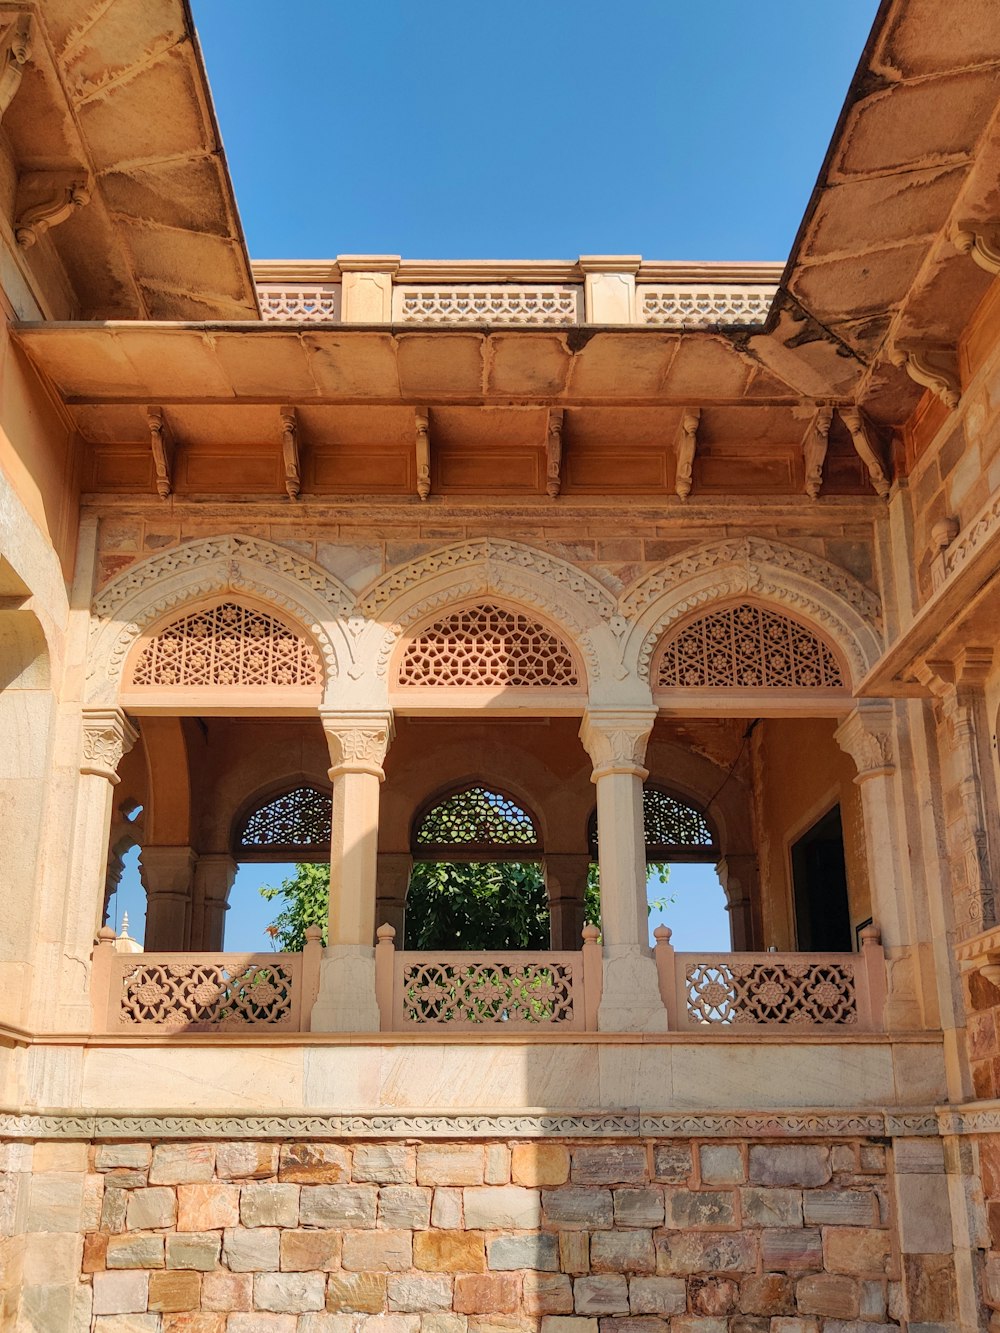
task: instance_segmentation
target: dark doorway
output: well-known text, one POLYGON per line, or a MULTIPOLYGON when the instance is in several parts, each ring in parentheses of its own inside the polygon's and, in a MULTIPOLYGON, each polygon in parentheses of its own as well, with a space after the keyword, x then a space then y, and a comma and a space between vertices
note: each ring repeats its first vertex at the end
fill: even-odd
POLYGON ((791 852, 798 950, 810 952, 851 952, 853 946, 847 885, 840 806, 836 805, 792 845, 791 852))

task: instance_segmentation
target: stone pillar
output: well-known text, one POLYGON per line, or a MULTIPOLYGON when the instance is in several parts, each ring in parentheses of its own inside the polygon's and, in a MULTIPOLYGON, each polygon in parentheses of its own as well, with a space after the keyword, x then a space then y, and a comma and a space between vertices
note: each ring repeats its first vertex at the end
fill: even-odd
POLYGON ((594 256, 579 256, 579 266, 584 275, 585 322, 593 324, 630 324, 636 322, 636 274, 641 264, 641 256, 594 256))
POLYGON ((581 728, 581 737, 594 765, 592 778, 597 790, 598 838, 604 966, 603 991, 598 1019, 601 1031, 663 1031, 668 1018, 659 993, 658 977, 648 939, 647 880, 642 795, 647 770, 643 767, 646 745, 657 713, 651 708, 588 710, 581 728))
POLYGON ((238 868, 234 858, 226 853, 201 854, 197 859, 194 869, 190 946, 191 950, 220 951, 224 949, 225 915, 229 908, 229 896, 238 868))
POLYGON ((731 853, 723 857, 717 865, 716 870, 726 897, 726 909, 730 918, 731 946, 734 951, 751 951, 762 948, 762 942, 757 939, 757 929, 755 921, 760 912, 755 913, 759 897, 759 869, 756 854, 731 853))
POLYGON ((392 298, 393 278, 399 266, 400 256, 376 256, 342 255, 337 260, 341 273, 342 321, 346 323, 363 324, 390 324, 392 317, 392 298))
POLYGON ((393 926, 399 947, 404 947, 405 914, 407 893, 413 864, 413 857, 407 853, 378 853, 377 865, 376 928, 384 924, 393 926))
POLYGON ((197 854, 189 846, 143 846, 140 855, 140 873, 147 897, 146 920, 144 943, 146 952, 168 952, 181 951, 191 947, 192 883, 197 854))
POLYGON ((322 718, 331 757, 329 775, 333 784, 328 945, 321 968, 319 993, 312 1017, 312 1031, 379 1031, 380 1020, 375 991, 374 941, 375 937, 378 852, 379 787, 384 778, 382 764, 393 733, 391 713, 370 711, 343 712, 323 711, 322 718))
POLYGON ((544 860, 544 873, 550 913, 550 948, 554 950, 579 950, 582 946, 587 878, 591 859, 589 854, 569 853, 546 853, 544 860))

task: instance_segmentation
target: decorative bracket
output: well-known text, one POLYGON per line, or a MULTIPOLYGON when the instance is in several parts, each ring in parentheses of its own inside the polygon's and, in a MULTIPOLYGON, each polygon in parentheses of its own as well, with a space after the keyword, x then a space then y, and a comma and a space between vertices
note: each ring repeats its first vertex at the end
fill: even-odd
POLYGON ((417 478, 417 491, 421 500, 427 500, 431 492, 430 447, 430 431, 429 413, 427 408, 416 408, 415 413, 415 439, 417 478))
POLYGON ((32 201, 19 211, 14 227, 17 244, 26 249, 34 245, 43 233, 67 219, 77 208, 85 206, 91 200, 89 185, 85 172, 24 172, 18 180, 18 197, 32 201))
POLYGON ((833 415, 833 408, 823 406, 819 408, 803 439, 802 446, 805 465, 805 492, 813 501, 819 497, 823 483, 823 471, 828 449, 828 437, 833 415))
POLYGON ((969 221, 958 224, 952 235, 953 242, 960 253, 969 255, 980 268, 993 276, 1000 272, 1000 227, 969 221))
POLYGON ((286 406, 281 409, 280 418, 282 441, 282 452, 286 491, 290 500, 297 500, 301 489, 300 455, 299 450, 297 413, 294 406, 286 406))
POLYGON ((8 25, 0 39, 0 120, 7 111, 20 85, 24 68, 31 56, 31 14, 19 13, 8 25))
POLYGON ((957 371, 957 359, 953 348, 942 344, 904 340, 894 344, 889 353, 889 360, 895 366, 903 368, 914 382, 930 390, 950 409, 957 407, 961 394, 960 380, 957 371))
POLYGON ((146 417, 150 433, 150 443, 155 468, 157 492, 162 499, 168 498, 172 492, 173 477, 174 444, 161 407, 146 407, 146 417))
POLYGON ((564 424, 564 409, 549 409, 548 417, 546 445, 546 491, 549 497, 555 499, 560 493, 561 488, 562 448, 562 436, 564 424))
POLYGON ((882 499, 887 499, 890 491, 890 483, 879 457, 879 452, 874 441, 870 425, 859 408, 855 407, 840 408, 840 416, 851 435, 856 452, 867 468, 873 487, 882 499))
POLYGON ((675 492, 681 500, 686 500, 691 493, 693 482, 693 465, 697 449, 697 434, 700 424, 701 408, 689 408, 684 410, 675 440, 677 458, 676 465, 675 492))

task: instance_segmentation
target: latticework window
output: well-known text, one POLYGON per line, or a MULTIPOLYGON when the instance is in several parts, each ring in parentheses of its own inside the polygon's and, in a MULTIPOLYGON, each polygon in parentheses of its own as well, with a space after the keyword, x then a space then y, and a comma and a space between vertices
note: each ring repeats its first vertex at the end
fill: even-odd
POLYGON ((132 673, 132 685, 189 687, 206 686, 296 687, 322 685, 323 676, 318 652, 306 638, 267 613, 232 602, 225 602, 184 616, 157 633, 147 642, 132 673))
POLYGON ((464 854, 479 852, 506 853, 513 851, 538 851, 540 844, 538 832, 532 817, 506 796, 481 786, 472 786, 450 795, 429 809, 418 824, 414 839, 416 848, 422 852, 433 852, 438 855, 450 852, 464 854))
MULTIPOLYGON (((719 852, 713 833, 703 815, 698 811, 672 795, 655 787, 643 787, 643 821, 647 861, 713 861, 718 859, 719 852)), ((598 842, 597 810, 591 814, 589 829, 589 842, 592 857, 596 859, 598 842)))
POLYGON ((832 650, 811 630, 787 616, 749 603, 743 603, 711 612, 688 624, 662 646, 654 678, 658 688, 754 688, 787 689, 843 688, 843 672, 832 650))
POLYGON ((576 687, 580 683, 570 650, 553 632, 521 613, 485 603, 447 615, 421 631, 406 647, 399 670, 398 683, 404 686, 436 686, 461 685, 507 687, 576 687))
POLYGON ((269 857, 279 855, 305 860, 326 860, 329 856, 331 836, 332 803, 330 794, 308 786, 302 786, 271 799, 251 812, 242 823, 236 839, 237 853, 267 853, 269 857))

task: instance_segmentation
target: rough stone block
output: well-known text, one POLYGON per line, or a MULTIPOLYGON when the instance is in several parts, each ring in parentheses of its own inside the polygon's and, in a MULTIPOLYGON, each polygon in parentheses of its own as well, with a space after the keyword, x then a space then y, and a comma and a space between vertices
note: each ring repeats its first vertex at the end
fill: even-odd
POLYGON ((335 1145, 294 1143, 282 1145, 280 1149, 278 1176, 281 1181, 304 1184, 336 1184, 349 1181, 351 1177, 351 1158, 348 1150, 335 1145))
POLYGON ((770 1316, 790 1314, 794 1309, 794 1291, 792 1279, 782 1273, 765 1273, 745 1278, 741 1286, 739 1308, 742 1312, 753 1315, 770 1316))
POLYGON ((168 1187, 152 1187, 130 1191, 128 1195, 127 1216, 126 1226, 130 1230, 143 1230, 172 1227, 176 1223, 177 1203, 174 1190, 168 1187))
POLYGON ((106 1315, 145 1312, 148 1304, 149 1276, 148 1272, 100 1272, 93 1275, 93 1314, 106 1315))
POLYGON ((739 1293, 739 1288, 736 1282, 730 1279, 716 1276, 690 1278, 688 1285, 689 1302, 693 1313, 711 1317, 719 1317, 731 1314, 736 1310, 739 1293))
POLYGON ((253 1280, 254 1289, 253 1294, 255 1309, 282 1313, 298 1313, 323 1310, 325 1302, 325 1279, 322 1273, 258 1273, 253 1280))
MULTIPOLYGON (((926 1325, 931 1324, 951 1325, 957 1321, 958 1299, 954 1261, 951 1254, 903 1255, 903 1264, 911 1329, 915 1329, 918 1323, 926 1325)), ((865 1313, 866 1303, 863 1297, 861 1311, 865 1313)), ((871 1287, 874 1283, 864 1283, 863 1287, 871 1287)), ((993 1294, 988 1292, 988 1299, 993 1300, 993 1294)))
POLYGON ((651 1230, 636 1231, 597 1231, 592 1233, 590 1239, 590 1258, 592 1270, 596 1273, 620 1273, 624 1272, 649 1273, 655 1271, 656 1262, 651 1230))
POLYGON ((798 1309, 801 1313, 829 1316, 842 1319, 853 1319, 858 1316, 860 1307, 860 1293, 858 1283, 851 1277, 830 1273, 809 1275, 799 1280, 796 1286, 796 1298, 798 1309))
POLYGON ((223 1180, 237 1180, 270 1177, 276 1175, 278 1167, 278 1145, 265 1143, 235 1142, 218 1145, 216 1151, 216 1175, 223 1180))
POLYGON ((387 1279, 388 1307, 390 1311, 402 1312, 451 1311, 453 1286, 452 1279, 447 1275, 411 1274, 393 1275, 387 1279))
POLYGON ((898 1138, 893 1141, 893 1161, 894 1169, 897 1174, 934 1174, 944 1172, 945 1168, 944 1151, 944 1143, 940 1138, 923 1137, 919 1138, 898 1138))
POLYGON ((668 1188, 664 1191, 665 1207, 665 1224, 667 1228, 689 1230, 717 1230, 736 1225, 735 1197, 732 1191, 698 1190, 668 1188))
POLYGON ((455 1280, 453 1303, 454 1309, 457 1313, 480 1314, 515 1313, 519 1302, 519 1282, 514 1274, 460 1274, 455 1280))
POLYGON ((561 1274, 530 1271, 523 1274, 522 1282, 521 1309, 525 1314, 535 1316, 547 1314, 572 1313, 574 1306, 571 1278, 561 1274))
POLYGON ((430 1188, 412 1185, 386 1186, 379 1190, 378 1203, 378 1223, 380 1227, 390 1228, 426 1229, 430 1224, 432 1192, 430 1188))
POLYGON ((592 1228, 609 1229, 613 1224, 613 1204, 611 1191, 607 1189, 568 1186, 559 1189, 543 1190, 541 1195, 545 1223, 553 1227, 588 1230, 592 1228))
POLYGON ((87 1171, 88 1147, 86 1142, 66 1141, 40 1141, 34 1145, 31 1169, 36 1174, 51 1171, 74 1173, 87 1171))
POLYGON ((161 1271, 150 1274, 149 1279, 148 1306, 149 1310, 164 1313, 190 1311, 199 1309, 201 1301, 201 1276, 198 1272, 188 1271, 161 1271))
POLYGON ((653 1176, 658 1181, 674 1184, 687 1183, 693 1172, 693 1158, 691 1145, 672 1143, 656 1147, 653 1154, 653 1176))
POLYGON ((343 1273, 330 1274, 327 1286, 326 1307, 329 1312, 352 1312, 378 1314, 385 1309, 387 1297, 387 1280, 385 1274, 343 1273))
POLYGON ((775 1186, 796 1186, 814 1188, 828 1183, 832 1176, 829 1148, 817 1145, 778 1144, 778 1145, 751 1145, 749 1157, 749 1179, 752 1184, 775 1186))
POLYGON ((870 1191, 854 1190, 823 1190, 806 1192, 803 1197, 804 1219, 807 1224, 858 1225, 870 1225, 877 1220, 876 1198, 870 1191))
POLYGON ((173 1185, 208 1182, 213 1179, 215 1164, 215 1146, 207 1144, 168 1144, 159 1144, 154 1148, 149 1173, 149 1184, 154 1185, 173 1185))
MULTIPOLYGON (((860 1282, 860 1298, 859 1315, 864 1320, 879 1321, 885 1319, 887 1310, 887 1298, 886 1283, 876 1280, 868 1280, 860 1282)), ((913 1289, 911 1283, 911 1308, 913 1303, 913 1289)))
POLYGON ((213 1270, 218 1263, 222 1238, 219 1232, 203 1232, 201 1233, 175 1233, 166 1237, 166 1267, 170 1269, 191 1270, 207 1272, 213 1270))
POLYGON ((121 1143, 99 1145, 95 1152, 95 1169, 100 1172, 106 1172, 117 1167, 143 1171, 147 1170, 152 1160, 152 1147, 147 1143, 121 1143))
POLYGON ((82 1217, 84 1183, 85 1179, 83 1173, 51 1172, 32 1176, 29 1184, 26 1231, 64 1232, 79 1233, 82 1217))
POLYGON ((468 1322, 467 1316, 452 1313, 434 1312, 422 1314, 420 1321, 420 1333, 466 1333, 468 1322))
POLYGON ((515 1184, 530 1187, 553 1186, 565 1183, 569 1176, 569 1151, 562 1145, 528 1142, 513 1145, 511 1161, 511 1177, 515 1184))
POLYGON ((177 1227, 183 1231, 204 1231, 235 1226, 239 1219, 239 1187, 231 1184, 213 1182, 206 1183, 180 1184, 177 1189, 178 1208, 177 1227))
POLYGON ((657 1275, 681 1275, 717 1272, 754 1272, 757 1268, 758 1245, 753 1233, 745 1232, 724 1233, 668 1233, 655 1237, 657 1270, 657 1275))
POLYGON ((89 1233, 84 1238, 81 1272, 90 1273, 102 1271, 106 1268, 106 1257, 108 1238, 107 1233, 89 1233))
POLYGON ((360 1145, 353 1149, 352 1179, 357 1182, 370 1182, 387 1185, 413 1183, 416 1178, 416 1154, 414 1148, 406 1145, 387 1144, 383 1145, 360 1145))
POLYGON ((880 1145, 874 1145, 862 1144, 860 1148, 860 1169, 863 1173, 874 1174, 886 1174, 886 1149, 880 1145))
POLYGON ((548 1233, 536 1232, 531 1234, 503 1235, 489 1239, 487 1243, 488 1268, 498 1271, 533 1270, 542 1271, 557 1271, 559 1267, 559 1253, 558 1236, 548 1233))
POLYGON ((462 1200, 462 1190, 458 1188, 436 1188, 433 1192, 433 1200, 431 1214, 431 1222, 434 1227, 453 1230, 462 1228, 463 1223, 462 1200))
POLYGON ((761 1257, 764 1268, 793 1271, 823 1268, 823 1251, 820 1233, 817 1229, 797 1229, 764 1229, 761 1234, 761 1257))
POLYGON ((510 1183, 511 1177, 511 1151, 505 1144, 490 1144, 485 1146, 484 1169, 484 1180, 487 1185, 504 1185, 510 1183))
POLYGON ((425 1271, 481 1273, 486 1271, 485 1245, 482 1233, 471 1231, 443 1230, 416 1232, 413 1237, 413 1264, 415 1268, 425 1271))
POLYGON ((227 1333, 296 1333, 297 1318, 294 1314, 260 1312, 230 1313, 227 1323, 227 1333))
POLYGON ((823 1254, 825 1267, 832 1273, 837 1273, 873 1277, 884 1275, 891 1267, 891 1240, 889 1232, 867 1228, 829 1227, 823 1229, 823 1254))
MULTIPOLYGON (((161 1333, 161 1317, 157 1314, 135 1313, 103 1316, 97 1316, 94 1322, 94 1333, 161 1333)), ((43 1328, 44 1324, 37 1324, 36 1327, 43 1328)))
POLYGON ((109 1237, 106 1259, 108 1269, 164 1268, 164 1238, 162 1234, 137 1233, 126 1233, 109 1237))
POLYGON ((742 1151, 738 1145, 718 1144, 702 1144, 699 1149, 700 1177, 704 1184, 730 1184, 739 1183, 745 1179, 745 1170, 742 1151))
POLYGON ((664 1225, 664 1202, 662 1190, 655 1188, 640 1188, 613 1190, 614 1224, 620 1227, 656 1227, 664 1225))
POLYGON ((283 1230, 280 1235, 280 1266, 283 1271, 334 1271, 340 1267, 342 1241, 341 1232, 330 1230, 283 1230))
POLYGON ((574 1281, 574 1293, 575 1309, 578 1314, 597 1315, 627 1314, 629 1310, 628 1283, 623 1275, 607 1275, 580 1277, 574 1281))
POLYGON ((129 1189, 143 1187, 148 1183, 148 1169, 115 1168, 103 1173, 106 1187, 111 1187, 119 1189, 129 1189))
POLYGON ((245 1227, 272 1226, 290 1228, 298 1223, 300 1186, 292 1183, 248 1182, 240 1190, 239 1221, 245 1227))
POLYGON ((125 1229, 129 1191, 115 1188, 113 1189, 105 1188, 102 1204, 100 1225, 102 1230, 109 1233, 118 1233, 125 1229))
POLYGON ((818 1333, 819 1324, 817 1319, 813 1318, 785 1317, 775 1317, 771 1323, 771 1333, 818 1333))
POLYGON ((202 1307, 214 1311, 248 1311, 252 1308, 253 1292, 253 1277, 251 1273, 210 1272, 202 1276, 202 1307))
POLYGON ((358 1272, 373 1271, 405 1271, 412 1266, 412 1233, 408 1230, 384 1230, 380 1231, 348 1231, 343 1234, 342 1266, 345 1270, 358 1272))
POLYGON ((654 1316, 615 1316, 608 1318, 601 1318, 600 1323, 600 1333, 669 1333, 670 1321, 666 1319, 654 1316))
POLYGON ((900 1246, 902 1253, 943 1253, 952 1249, 952 1232, 947 1177, 940 1175, 907 1174, 896 1177, 897 1206, 900 1246))
POLYGON ((801 1225, 803 1214, 803 1195, 801 1191, 777 1188, 751 1188, 740 1190, 743 1222, 744 1226, 789 1227, 801 1225))
POLYGON ((235 1228, 225 1230, 222 1251, 224 1260, 232 1272, 278 1271, 279 1265, 279 1231, 274 1228, 235 1228))
POLYGON ((395 1313, 386 1315, 372 1316, 361 1316, 358 1325, 360 1333, 419 1333, 421 1321, 418 1314, 395 1313))
MULTIPOLYGON (((96 1230, 100 1225, 105 1189, 105 1177, 99 1174, 89 1173, 84 1177, 84 1184, 81 1213, 81 1230, 96 1230)), ((2 1233, 2 1219, 0 1219, 0 1233, 2 1233)))
POLYGON ((225 1333, 227 1324, 227 1316, 221 1312, 188 1311, 176 1313, 166 1313, 162 1314, 161 1333, 225 1333))
POLYGON ((365 1229, 374 1228, 376 1224, 378 1189, 372 1185, 320 1185, 302 1187, 299 1216, 302 1226, 332 1227, 342 1229, 365 1229))
POLYGON ((571 1155, 571 1179, 576 1185, 644 1184, 648 1178, 648 1165, 646 1149, 640 1145, 615 1144, 613 1145, 574 1148, 571 1155))
POLYGON ((721 1317, 708 1317, 697 1315, 681 1315, 673 1318, 670 1325, 672 1333, 727 1333, 728 1327, 728 1319, 721 1317))
POLYGON ((599 1324, 596 1318, 559 1316, 548 1316, 543 1318, 540 1333, 599 1333, 599 1324))
POLYGON ((683 1314, 686 1309, 686 1283, 682 1278, 660 1277, 644 1277, 636 1276, 629 1280, 629 1302, 631 1313, 637 1315, 664 1315, 683 1314))
POLYGON ((853 1145, 837 1145, 831 1148, 831 1166, 834 1173, 847 1174, 853 1174, 857 1169, 857 1151, 853 1145))
POLYGON ((483 1185, 485 1176, 485 1156, 483 1147, 479 1145, 437 1144, 423 1144, 417 1148, 417 1182, 423 1185, 464 1186, 483 1185))
POLYGON ((487 1229, 531 1229, 541 1226, 541 1207, 539 1190, 513 1186, 485 1186, 465 1189, 463 1201, 466 1226, 470 1228, 487 1229))
POLYGON ((563 1272, 576 1275, 589 1273, 589 1234, 584 1231, 575 1231, 563 1230, 558 1233, 559 1253, 559 1267, 563 1272))

